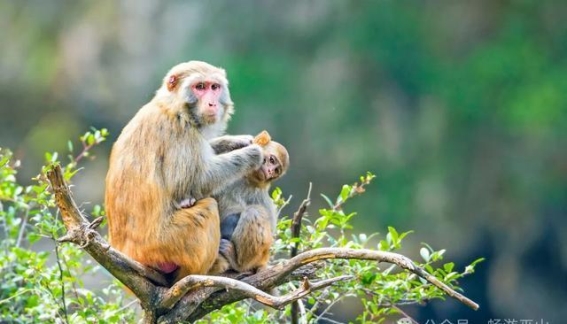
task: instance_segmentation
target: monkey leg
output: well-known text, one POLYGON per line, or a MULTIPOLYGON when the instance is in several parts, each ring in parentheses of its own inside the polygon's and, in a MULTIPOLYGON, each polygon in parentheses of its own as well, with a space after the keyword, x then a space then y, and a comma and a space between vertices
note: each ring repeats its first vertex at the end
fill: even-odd
POLYGON ((173 263, 179 267, 175 274, 175 278, 174 282, 190 274, 206 274, 214 263, 218 253, 220 238, 220 229, 218 209, 216 201, 212 198, 206 198, 196 202, 192 207, 178 210, 171 216, 171 220, 167 228, 162 229, 163 233, 161 236, 163 250, 162 252, 169 262, 173 263))
POLYGON ((234 232, 235 229, 240 219, 240 213, 233 213, 235 214, 230 214, 226 216, 221 220, 220 224, 221 234, 221 238, 230 241, 234 232))
POLYGON ((269 254, 273 239, 272 227, 268 211, 262 205, 250 205, 241 213, 240 218, 232 234, 231 241, 234 246, 234 250, 235 260, 228 260, 234 269, 239 272, 244 272, 257 269, 265 266, 269 260, 269 254))
POLYGON ((231 241, 227 240, 228 239, 221 238, 219 250, 219 253, 213 265, 209 271, 209 274, 215 275, 223 273, 234 267, 234 264, 231 264, 231 260, 233 263, 236 258, 233 245, 231 241))

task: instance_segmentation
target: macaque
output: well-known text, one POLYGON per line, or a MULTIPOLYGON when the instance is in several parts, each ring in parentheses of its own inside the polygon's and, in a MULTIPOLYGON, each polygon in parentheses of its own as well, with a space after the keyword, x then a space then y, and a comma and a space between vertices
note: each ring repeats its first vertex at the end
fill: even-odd
MULTIPOLYGON (((218 203, 220 214, 221 244, 218 258, 210 272, 212 274, 219 274, 231 269, 241 273, 258 270, 265 267, 269 260, 269 253, 273 240, 277 219, 277 213, 276 208, 269 194, 270 183, 279 178, 287 171, 289 164, 289 154, 283 145, 271 140, 268 132, 264 131, 254 138, 253 143, 262 146, 264 159, 261 167, 249 173, 239 181, 235 182, 214 195, 218 203)), ((225 145, 224 148, 229 149, 230 145, 225 145)), ((247 140, 243 137, 242 142, 247 140)))
POLYGON ((208 140, 222 135, 233 111, 225 70, 200 61, 191 61, 174 66, 167 74, 152 100, 141 108, 125 127, 113 146, 106 181, 105 201, 109 227, 109 239, 112 246, 138 262, 161 271, 173 283, 190 274, 207 274, 219 254, 220 230, 218 207, 211 194, 231 184, 262 165, 263 161, 262 149, 256 143, 217 155, 208 140))

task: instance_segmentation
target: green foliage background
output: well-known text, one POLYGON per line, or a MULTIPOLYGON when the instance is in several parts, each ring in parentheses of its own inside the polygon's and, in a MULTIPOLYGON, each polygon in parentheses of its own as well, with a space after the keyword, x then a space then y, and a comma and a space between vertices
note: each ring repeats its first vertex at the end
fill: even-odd
MULTIPOLYGON (((418 319, 468 318, 471 323, 492 318, 534 318, 557 322, 566 317, 567 285, 567 245, 565 241, 567 199, 567 77, 567 3, 556 1, 338 1, 122 1, 0 1, 0 147, 9 147, 24 164, 18 176, 27 180, 38 173, 45 151, 65 151, 67 141, 91 126, 109 128, 110 142, 96 149, 97 160, 75 178, 76 200, 100 203, 110 144, 137 109, 150 99, 167 69, 178 62, 199 58, 228 69, 236 112, 228 130, 232 133, 256 133, 265 128, 289 149, 292 168, 278 185, 295 198, 284 214, 292 212, 313 181, 313 193, 330 193, 368 170, 378 175, 363 199, 354 200, 349 207, 358 212, 353 225, 367 232, 382 231, 390 225, 401 231, 416 230, 403 246, 417 246, 424 240, 436 248, 449 247, 450 259, 463 266, 480 255, 488 258, 463 285, 469 296, 481 303, 481 311, 474 314, 451 302, 415 310, 418 319)), ((326 202, 315 197, 314 211, 326 202)), ((416 249, 404 251, 416 258, 416 249)))

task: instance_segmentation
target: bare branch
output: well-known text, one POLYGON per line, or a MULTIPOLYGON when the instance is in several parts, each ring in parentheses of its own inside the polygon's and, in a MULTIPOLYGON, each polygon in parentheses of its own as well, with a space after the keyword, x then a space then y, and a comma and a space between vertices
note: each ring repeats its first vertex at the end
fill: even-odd
POLYGON ((282 210, 288 205, 291 200, 293 196, 291 194, 287 199, 283 201, 283 202, 279 207, 277 210, 276 215, 278 219, 280 215, 282 210))
POLYGON ((190 275, 178 282, 163 295, 163 299, 160 306, 164 308, 170 308, 184 296, 189 290, 205 287, 212 287, 223 288, 228 291, 235 290, 239 292, 244 297, 252 298, 265 305, 273 308, 280 309, 291 302, 303 297, 311 292, 328 286, 335 282, 353 278, 353 276, 343 276, 319 281, 314 283, 310 283, 307 278, 304 278, 301 287, 287 295, 279 297, 273 296, 259 289, 244 282, 225 277, 198 275, 190 275))
MULTIPOLYGON (((25 230, 28 224, 29 213, 30 209, 28 209, 30 208, 26 209, 24 216, 22 218, 22 223, 20 227, 20 229, 17 240, 15 246, 19 248, 25 233, 25 230)), ((1 206, 0 204, 0 208, 1 210, 1 206)))
MULTIPOLYGON (((306 199, 303 200, 298 209, 294 214, 292 221, 291 228, 291 238, 299 238, 301 229, 302 219, 307 209, 310 204, 311 199, 310 199, 312 187, 312 183, 310 182, 308 191, 306 199)), ((298 302, 294 302, 291 306, 291 324, 299 324, 299 306, 298 302)), ((298 254, 299 242, 295 242, 291 249, 290 253, 290 257, 294 257, 298 254)))
POLYGON ((59 247, 57 243, 55 245, 56 262, 58 266, 59 274, 59 278, 61 286, 62 304, 62 311, 63 311, 66 322, 69 323, 69 318, 67 310, 66 301, 66 294, 64 280, 64 273, 62 268, 61 261, 59 253, 59 247))
MULTIPOLYGON (((307 209, 310 204, 311 199, 310 198, 312 186, 312 183, 310 183, 309 186, 307 197, 303 200, 298 209, 294 214, 291 227, 292 233, 291 238, 299 238, 301 227, 302 219, 307 209)), ((291 257, 296 256, 298 251, 298 243, 296 242, 292 248, 290 253, 291 257)))

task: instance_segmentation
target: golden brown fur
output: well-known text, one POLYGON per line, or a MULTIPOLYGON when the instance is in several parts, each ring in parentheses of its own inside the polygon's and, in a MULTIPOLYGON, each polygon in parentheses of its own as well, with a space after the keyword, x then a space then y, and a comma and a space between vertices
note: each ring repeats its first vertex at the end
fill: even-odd
POLYGON ((151 101, 140 109, 123 130, 112 149, 106 183, 105 199, 111 245, 132 258, 144 264, 171 274, 172 280, 176 281, 189 274, 202 274, 207 273, 217 256, 220 238, 218 208, 215 200, 208 197, 215 191, 239 179, 262 164, 262 152, 256 144, 222 154, 216 155, 208 140, 223 133, 234 107, 228 89, 225 71, 203 62, 193 61, 177 65, 168 72, 161 87, 151 101), (218 106, 203 102, 195 94, 192 87, 197 82, 209 82, 222 86, 222 91, 218 97, 218 106), (190 208, 180 209, 178 202, 189 197, 197 199, 196 204, 190 208))
POLYGON ((215 274, 222 273, 230 269, 240 272, 255 271, 266 266, 270 257, 269 252, 273 242, 273 237, 277 220, 277 214, 275 206, 269 195, 270 183, 283 175, 289 166, 289 156, 284 146, 271 140, 269 134, 264 131, 255 138, 253 142, 262 146, 265 160, 261 168, 250 173, 245 177, 229 186, 220 192, 214 195, 219 204, 222 237, 219 256, 209 273, 215 274))

